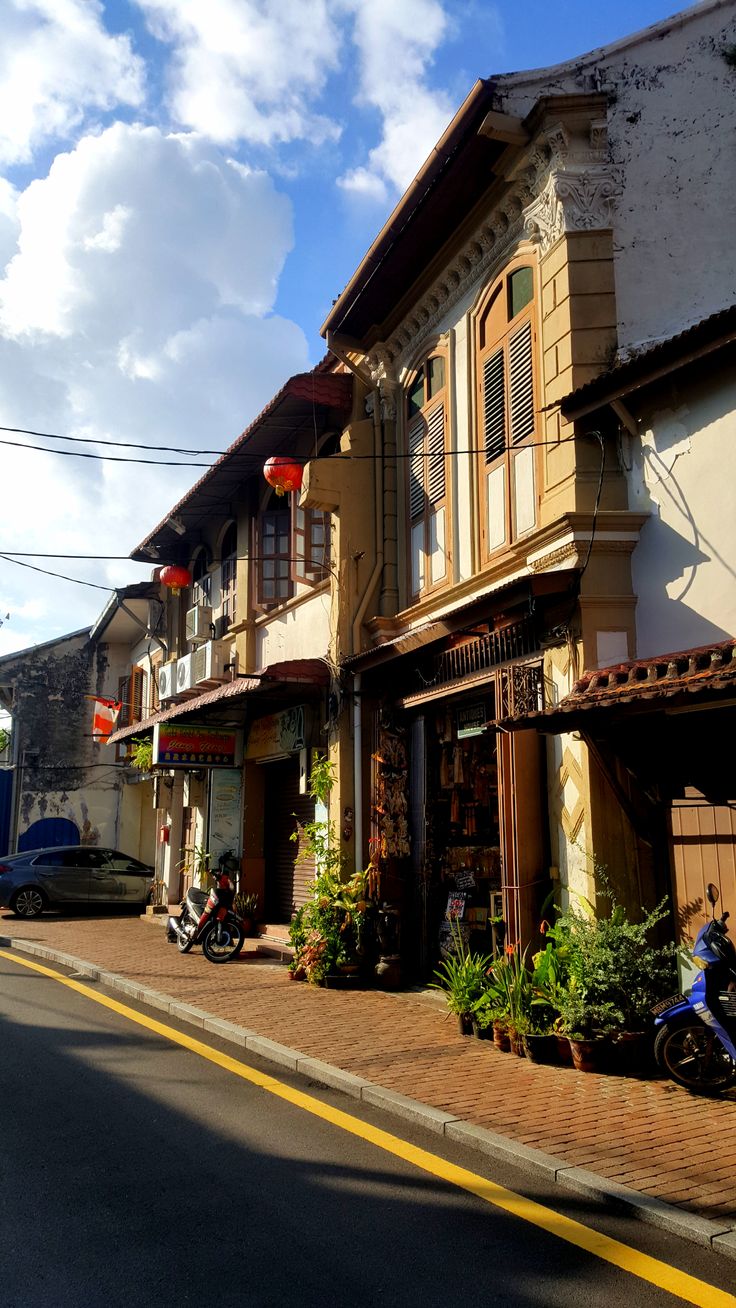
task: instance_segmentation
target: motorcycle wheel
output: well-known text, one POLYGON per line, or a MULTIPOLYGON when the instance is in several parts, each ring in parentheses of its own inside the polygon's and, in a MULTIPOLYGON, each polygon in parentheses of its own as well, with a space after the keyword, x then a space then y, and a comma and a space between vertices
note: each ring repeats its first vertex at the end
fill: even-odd
POLYGON ((177 935, 176 941, 179 952, 183 954, 190 952, 194 943, 194 933, 190 936, 177 935))
POLYGON ((205 956, 211 963, 224 963, 237 956, 242 948, 244 941, 244 936, 241 928, 234 921, 222 925, 222 939, 218 942, 217 933, 217 926, 213 925, 206 933, 202 940, 202 948, 205 956))
POLYGON ((675 1082, 695 1093, 713 1095, 721 1093, 736 1081, 736 1065, 722 1047, 716 1035, 703 1023, 695 1019, 684 1018, 680 1023, 662 1027, 655 1038, 654 1053, 658 1065, 675 1082))

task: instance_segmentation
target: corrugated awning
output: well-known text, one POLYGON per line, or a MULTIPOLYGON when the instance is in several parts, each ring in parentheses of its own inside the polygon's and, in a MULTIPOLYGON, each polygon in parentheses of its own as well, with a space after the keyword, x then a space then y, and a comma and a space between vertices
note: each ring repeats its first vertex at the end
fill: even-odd
POLYGON ((151 731, 156 724, 176 719, 186 714, 204 710, 223 701, 241 698, 262 686, 259 678, 243 677, 204 693, 168 709, 159 711, 136 723, 116 731, 109 737, 108 744, 115 744, 132 736, 151 731))

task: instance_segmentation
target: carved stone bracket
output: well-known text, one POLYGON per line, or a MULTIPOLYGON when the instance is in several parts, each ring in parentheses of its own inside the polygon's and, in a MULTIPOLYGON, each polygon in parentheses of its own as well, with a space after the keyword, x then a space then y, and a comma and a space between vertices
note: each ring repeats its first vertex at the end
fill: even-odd
POLYGON ((606 164, 588 165, 571 165, 550 171, 546 184, 536 200, 525 209, 525 232, 529 237, 538 241, 543 254, 566 232, 605 230, 612 226, 614 205, 623 188, 620 171, 606 164))

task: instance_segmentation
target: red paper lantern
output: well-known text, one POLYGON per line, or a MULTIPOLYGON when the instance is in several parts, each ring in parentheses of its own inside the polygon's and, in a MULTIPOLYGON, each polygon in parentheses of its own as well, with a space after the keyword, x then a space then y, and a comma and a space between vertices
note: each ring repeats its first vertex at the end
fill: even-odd
POLYGON ((272 456, 267 461, 263 469, 265 479, 276 491, 277 495, 282 495, 287 492, 300 490, 302 484, 303 474, 303 466, 287 456, 272 456))
POLYGON ((192 575, 188 569, 179 565, 168 565, 161 570, 160 575, 160 581, 171 590, 173 595, 178 595, 182 589, 190 585, 192 581, 192 575))

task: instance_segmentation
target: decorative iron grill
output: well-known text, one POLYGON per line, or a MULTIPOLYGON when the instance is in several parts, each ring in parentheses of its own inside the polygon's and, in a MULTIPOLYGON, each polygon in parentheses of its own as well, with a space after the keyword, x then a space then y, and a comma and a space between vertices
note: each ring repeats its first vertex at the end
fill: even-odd
POLYGON ((435 661, 435 684, 453 681, 510 661, 527 656, 535 652, 537 644, 533 623, 527 619, 500 630, 481 635, 438 655, 435 661))
POLYGON ((522 718, 533 712, 540 712, 544 707, 544 689, 543 662, 530 664, 518 664, 501 670, 499 676, 499 690, 497 706, 497 718, 501 721, 510 718, 522 718))

